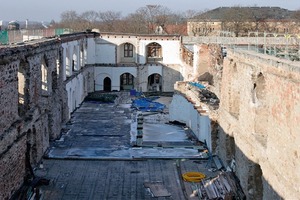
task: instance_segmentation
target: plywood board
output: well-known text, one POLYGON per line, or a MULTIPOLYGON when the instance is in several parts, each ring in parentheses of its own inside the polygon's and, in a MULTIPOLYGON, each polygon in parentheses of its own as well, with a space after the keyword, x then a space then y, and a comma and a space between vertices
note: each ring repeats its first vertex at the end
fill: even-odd
POLYGON ((167 197, 171 196, 171 195, 165 187, 162 182, 145 182, 144 185, 145 187, 150 189, 150 190, 153 195, 153 197, 167 197))

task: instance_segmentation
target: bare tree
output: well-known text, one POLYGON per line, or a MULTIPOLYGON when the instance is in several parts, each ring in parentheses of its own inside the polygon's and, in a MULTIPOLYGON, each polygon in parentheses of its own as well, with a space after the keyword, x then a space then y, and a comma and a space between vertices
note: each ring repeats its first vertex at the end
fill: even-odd
POLYGON ((144 16, 144 19, 148 27, 148 33, 154 33, 157 26, 165 27, 163 26, 168 22, 168 17, 170 14, 171 13, 169 9, 160 5, 147 5, 146 7, 142 7, 137 10, 136 12, 141 15, 144 16))
POLYGON ((78 30, 79 28, 78 23, 79 17, 76 11, 70 10, 71 11, 66 11, 61 14, 61 17, 60 26, 65 27, 72 28, 70 29, 78 30))
POLYGON ((148 32, 148 29, 147 22, 143 14, 138 12, 132 14, 130 14, 122 21, 124 21, 123 25, 126 25, 126 29, 124 28, 125 29, 124 32, 135 33, 142 33, 144 34, 148 32))
POLYGON ((183 16, 183 18, 187 19, 196 18, 194 17, 198 16, 204 12, 200 11, 192 10, 188 10, 186 11, 182 14, 183 16))
POLYGON ((192 16, 198 12, 189 10, 185 13, 175 13, 171 12, 168 8, 160 5, 147 5, 136 10, 135 13, 132 13, 123 18, 120 12, 109 11, 101 12, 96 12, 92 10, 87 11, 80 14, 76 13, 76 11, 66 11, 61 14, 61 20, 59 23, 55 23, 53 27, 56 28, 70 28, 76 31, 84 31, 87 29, 97 28, 103 32, 117 32, 136 33, 140 33, 144 34, 148 33, 152 34, 155 33, 156 28, 160 26, 164 30, 169 27, 170 31, 170 34, 181 34, 186 31, 186 22, 187 16, 192 16))
POLYGON ((80 17, 79 16, 81 22, 82 22, 85 29, 91 29, 96 27, 99 20, 99 16, 97 12, 90 10, 91 11, 86 11, 81 14, 80 17))
POLYGON ((116 27, 117 22, 121 20, 121 12, 107 11, 105 12, 99 12, 99 18, 102 25, 101 28, 101 30, 110 32, 114 32, 116 27))

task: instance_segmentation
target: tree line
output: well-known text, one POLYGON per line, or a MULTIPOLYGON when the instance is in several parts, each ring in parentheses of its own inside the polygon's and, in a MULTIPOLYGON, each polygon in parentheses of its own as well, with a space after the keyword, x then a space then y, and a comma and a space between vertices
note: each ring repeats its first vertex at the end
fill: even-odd
MULTIPOLYGON (((213 17, 211 11, 217 11, 214 13, 220 14, 216 17, 222 22, 222 30, 230 30, 235 33, 236 36, 239 36, 241 32, 245 32, 261 30, 272 32, 276 32, 276 27, 268 22, 268 19, 275 19, 281 15, 281 13, 260 13, 255 11, 255 7, 241 7, 239 6, 227 7, 224 12, 218 13, 218 8, 210 11, 206 10, 199 11, 193 10, 189 10, 182 12, 174 12, 165 6, 157 5, 148 5, 139 8, 133 13, 123 16, 121 12, 111 11, 86 11, 82 13, 78 13, 72 10, 66 11, 61 14, 61 18, 59 22, 52 21, 51 25, 55 28, 69 28, 75 31, 84 31, 88 29, 98 29, 102 32, 117 32, 139 34, 155 34, 158 26, 164 29, 169 25, 173 25, 171 34, 181 34, 180 30, 176 30, 176 26, 181 28, 187 26, 186 22, 190 19, 198 20, 202 21, 202 30, 211 30, 210 24, 216 16, 213 17)), ((293 19, 289 25, 288 23, 289 28, 293 27, 297 28, 300 21, 300 10, 295 11, 288 11, 289 15, 284 17, 283 19, 293 19), (297 22, 295 26, 293 25, 297 22)), ((274 8, 279 12, 286 9, 274 8)), ((204 34, 207 35, 208 31, 204 34)))
POLYGON ((56 28, 69 28, 78 31, 83 31, 89 29, 98 29, 102 32, 122 32, 129 33, 150 34, 155 33, 156 28, 160 26, 163 28, 168 25, 173 24, 182 25, 186 24, 187 19, 191 18, 202 12, 190 10, 180 13, 173 12, 168 8, 164 6, 158 5, 148 5, 138 9, 133 13, 128 14, 127 16, 122 16, 122 12, 111 11, 99 12, 91 10, 82 13, 78 13, 72 10, 66 11, 61 14, 61 18, 60 22, 56 22, 52 21, 51 25, 56 28))

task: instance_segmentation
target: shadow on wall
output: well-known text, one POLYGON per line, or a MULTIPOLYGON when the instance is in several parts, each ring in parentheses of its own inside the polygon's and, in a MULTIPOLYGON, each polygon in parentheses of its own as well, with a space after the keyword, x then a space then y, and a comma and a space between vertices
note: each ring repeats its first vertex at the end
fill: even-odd
POLYGON ((264 199, 283 199, 272 187, 264 177, 263 172, 259 164, 254 162, 247 158, 247 157, 236 144, 234 138, 224 131, 224 130, 219 124, 218 129, 218 147, 217 154, 222 160, 224 164, 231 167, 239 179, 240 180, 240 184, 248 200, 249 199, 257 200, 264 199))

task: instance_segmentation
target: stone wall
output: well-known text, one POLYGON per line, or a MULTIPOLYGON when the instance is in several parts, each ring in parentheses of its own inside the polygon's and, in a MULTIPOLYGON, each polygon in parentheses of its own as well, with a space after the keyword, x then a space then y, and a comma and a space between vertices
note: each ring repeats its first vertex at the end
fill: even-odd
POLYGON ((47 41, 38 45, 30 44, 12 47, 0 48, 0 77, 1 81, 0 92, 0 111, 1 115, 0 126, 0 174, 1 180, 0 195, 0 199, 8 199, 17 191, 24 182, 33 177, 30 173, 30 167, 34 167, 41 159, 44 153, 49 146, 49 139, 57 137, 60 131, 62 118, 56 116, 62 116, 63 102, 62 98, 67 98, 56 85, 63 85, 62 79, 59 79, 57 73, 57 62, 60 44, 55 41, 47 41), (42 66, 44 62, 46 71, 42 72, 42 66), (42 84, 48 85, 43 89, 42 84))
POLYGON ((300 176, 299 146, 300 138, 299 134, 300 130, 299 122, 300 118, 300 72, 299 63, 295 62, 291 62, 266 55, 243 51, 228 52, 228 57, 224 59, 222 75, 220 98, 221 103, 220 107, 218 120, 219 124, 218 154, 225 163, 229 165, 234 158, 236 172, 245 193, 249 199, 276 199, 280 198, 291 199, 297 199, 300 194, 300 190, 299 186, 300 176))
POLYGON ((94 91, 94 67, 84 66, 83 62, 87 63, 86 57, 82 58, 82 65, 80 69, 74 67, 73 74, 66 81, 66 56, 63 47, 67 48, 69 43, 74 49, 74 43, 78 50, 80 45, 87 38, 93 38, 96 36, 91 33, 78 33, 70 35, 64 35, 58 38, 52 38, 27 42, 20 45, 0 46, 0 155, 0 199, 7 199, 11 198, 13 194, 17 194, 22 185, 33 178, 32 170, 40 161, 45 152, 49 146, 49 141, 58 138, 61 132, 62 126, 69 118, 69 110, 68 101, 75 101, 71 96, 68 100, 68 93, 65 85, 75 79, 76 83, 75 88, 78 101, 72 111, 77 107, 88 93, 94 91))

